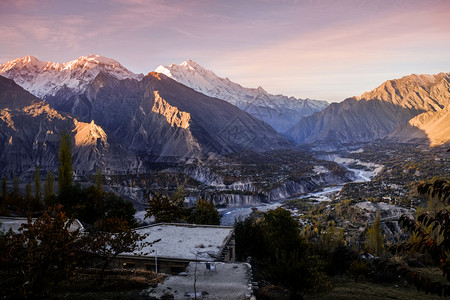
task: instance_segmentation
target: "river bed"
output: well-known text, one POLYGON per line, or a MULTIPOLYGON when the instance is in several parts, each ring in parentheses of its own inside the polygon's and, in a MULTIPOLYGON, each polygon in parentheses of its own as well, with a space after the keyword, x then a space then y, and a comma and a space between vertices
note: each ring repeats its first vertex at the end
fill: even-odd
MULTIPOLYGON (((220 208, 219 212, 221 216, 221 225, 226 226, 232 226, 236 219, 245 219, 251 214, 254 209, 264 212, 274 209, 283 205, 286 200, 295 199, 304 199, 308 198, 318 202, 327 201, 331 201, 334 196, 337 196, 343 187, 343 185, 336 185, 332 186, 328 186, 321 189, 301 196, 282 199, 276 202, 266 203, 262 203, 257 205, 236 207, 220 208)), ((359 160, 348 158, 343 158, 336 155, 331 155, 321 158, 323 159, 333 161, 337 163, 354 173, 354 178, 352 182, 365 182, 369 181, 380 172, 383 167, 384 166, 368 162, 363 162, 359 160), (358 169, 350 168, 349 165, 354 165, 355 163, 365 168, 358 169)), ((134 217, 142 224, 147 224, 153 221, 145 218, 146 211, 137 211, 134 217)))
MULTIPOLYGON (((331 201, 333 196, 337 196, 343 187, 343 185, 337 185, 333 186, 325 187, 323 189, 297 197, 283 199, 279 201, 271 203, 263 203, 259 205, 246 207, 230 208, 219 209, 219 213, 221 214, 221 225, 226 226, 232 226, 236 220, 248 218, 247 217, 251 214, 254 209, 264 212, 282 206, 285 201, 291 199, 304 199, 309 198, 312 200, 320 202, 323 201, 331 201)), ((339 164, 355 174, 355 179, 351 182, 367 182, 369 181, 380 172, 383 166, 368 162, 363 162, 359 160, 347 158, 343 158, 336 155, 328 159, 339 164), (353 163, 357 163, 357 164, 365 167, 365 169, 354 169, 347 166, 353 163)))

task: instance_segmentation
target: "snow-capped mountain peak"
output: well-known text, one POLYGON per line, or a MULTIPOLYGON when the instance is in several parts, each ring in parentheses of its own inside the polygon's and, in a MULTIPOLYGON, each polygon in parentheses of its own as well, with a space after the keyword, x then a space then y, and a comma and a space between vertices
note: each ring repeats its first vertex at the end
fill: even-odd
POLYGON ((82 56, 75 60, 63 64, 65 70, 66 69, 71 69, 80 68, 89 69, 94 68, 98 66, 109 67, 113 69, 117 68, 124 69, 125 69, 120 63, 113 59, 105 57, 98 55, 93 54, 86 56, 82 56))
POLYGON ((160 66, 154 70, 163 74, 193 89, 206 95, 224 100, 240 108, 258 118, 268 123, 278 131, 283 132, 296 123, 301 118, 323 109, 328 106, 328 102, 315 100, 304 100, 282 95, 272 95, 265 91, 262 87, 254 88, 246 88, 225 78, 218 77, 213 71, 205 69, 193 60, 187 60, 178 65, 174 64, 167 66, 160 66))
POLYGON ((134 73, 125 68, 116 60, 98 55, 93 54, 86 56, 82 56, 77 59, 65 63, 43 62, 32 56, 28 56, 10 61, 0 66, 0 75, 12 79, 18 84, 36 96, 45 99, 46 96, 55 95, 61 88, 66 87, 72 90, 76 93, 83 91, 88 83, 93 81, 100 72, 105 72, 119 79, 124 79, 128 78, 141 79, 143 75, 134 73))

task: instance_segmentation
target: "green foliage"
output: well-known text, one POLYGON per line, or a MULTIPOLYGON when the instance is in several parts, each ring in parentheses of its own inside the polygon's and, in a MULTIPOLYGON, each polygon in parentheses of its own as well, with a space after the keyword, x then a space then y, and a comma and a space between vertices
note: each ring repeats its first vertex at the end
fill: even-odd
POLYGON ((40 172, 40 168, 36 166, 34 174, 35 193, 35 199, 39 204, 41 200, 41 189, 40 172))
POLYGON ((164 195, 160 193, 155 193, 151 192, 152 198, 150 195, 146 195, 148 203, 146 205, 146 217, 154 216, 156 222, 165 222, 169 223, 174 222, 186 222, 189 217, 189 213, 184 204, 184 192, 182 188, 178 188, 178 190, 172 196, 164 195))
MULTIPOLYGON (((444 208, 436 212, 425 212, 418 216, 416 221, 404 215, 400 218, 399 223, 415 236, 408 241, 393 246, 389 249, 395 253, 408 253, 412 251, 417 253, 428 254, 439 266, 445 279, 450 282, 450 262, 449 258, 450 252, 450 213, 448 209, 444 208)), ((432 180, 418 185, 418 194, 431 198, 437 198, 447 205, 450 198, 450 181, 436 178, 432 180)), ((406 274, 415 285, 419 289, 425 290, 427 292, 448 296, 450 295, 450 285, 442 285, 442 284, 416 274, 407 269, 397 267, 397 271, 406 274)))
POLYGON ((49 170, 46 176, 46 178, 44 184, 44 192, 43 190, 44 196, 44 202, 47 207, 56 203, 56 196, 54 188, 54 178, 53 171, 49 170))
POLYGON ((269 240, 272 248, 276 252, 286 249, 293 249, 297 247, 304 247, 304 240, 300 236, 299 223, 293 219, 289 211, 280 207, 276 209, 268 211, 265 215, 261 223, 267 239, 269 240))
POLYGON ((220 225, 220 217, 219 213, 215 207, 213 202, 208 201, 200 198, 195 203, 195 207, 191 212, 189 218, 189 222, 195 224, 216 225, 220 225))
POLYGON ((59 160, 58 179, 59 189, 59 193, 63 193, 67 189, 71 187, 73 183, 73 177, 72 154, 72 148, 70 135, 63 130, 60 137, 59 160))
POLYGON ((95 179, 95 181, 97 189, 102 190, 103 190, 103 180, 102 169, 99 167, 96 172, 95 179))
POLYGON ((26 187, 25 200, 29 209, 30 211, 31 209, 32 203, 33 201, 31 184, 26 184, 26 187))
POLYGON ((372 225, 368 230, 366 234, 365 246, 367 250, 368 251, 373 254, 377 255, 381 255, 383 253, 384 245, 384 241, 383 243, 384 238, 382 233, 381 222, 381 216, 379 211, 378 211, 375 219, 372 225))
POLYGON ((15 173, 13 176, 13 195, 14 197, 18 197, 20 196, 19 183, 19 179, 17 175, 15 173))
POLYGON ((27 224, 22 225, 19 233, 9 233, 0 237, 0 263, 1 269, 6 271, 9 275, 6 282, 2 282, 2 287, 0 295, 4 296, 22 298, 36 298, 47 297, 53 288, 63 280, 68 278, 74 273, 77 262, 80 258, 78 252, 80 239, 78 231, 70 232, 69 228, 74 219, 68 219, 59 207, 51 207, 43 215, 34 222, 29 218, 27 224))
POLYGON ((3 201, 6 201, 8 197, 7 185, 7 181, 5 177, 3 177, 2 180, 2 195, 3 201))
POLYGON ((367 273, 368 267, 366 263, 359 258, 352 261, 349 267, 349 269, 354 279, 355 283, 357 283, 360 276, 361 276, 367 273))
POLYGON ((242 220, 237 220, 234 225, 235 231, 236 253, 238 260, 245 261, 247 257, 251 257, 255 259, 263 258, 267 256, 269 251, 268 252, 267 242, 265 238, 263 229, 253 216, 252 216, 242 220))
POLYGON ((289 211, 281 208, 277 208, 266 213, 261 220, 250 218, 236 222, 235 226, 236 246, 238 258, 242 259, 249 255, 252 259, 256 277, 288 288, 295 297, 300 297, 301 294, 306 291, 316 292, 320 290, 326 290, 330 288, 329 283, 323 271, 325 267, 323 260, 312 252, 310 247, 305 239, 300 236, 299 223, 291 217, 289 211))
POLYGON ((58 196, 57 201, 64 206, 64 208, 69 214, 73 214, 80 220, 88 224, 92 225, 97 221, 112 217, 120 218, 125 221, 131 226, 135 226, 136 222, 134 216, 135 210, 131 202, 125 200, 112 192, 106 192, 97 188, 97 186, 91 186, 83 189, 79 185, 75 185, 68 188, 58 196))

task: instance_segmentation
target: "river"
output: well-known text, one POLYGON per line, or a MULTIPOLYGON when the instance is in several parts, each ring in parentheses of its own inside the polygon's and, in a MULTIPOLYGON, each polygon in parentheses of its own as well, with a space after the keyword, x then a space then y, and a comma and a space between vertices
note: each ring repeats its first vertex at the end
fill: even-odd
MULTIPOLYGON (((254 209, 264 212, 282 206, 285 201, 291 199, 297 199, 312 198, 316 201, 331 201, 331 198, 339 193, 343 187, 343 185, 337 185, 333 186, 325 187, 319 191, 315 191, 302 196, 291 198, 282 199, 276 202, 268 203, 262 203, 259 205, 247 207, 229 208, 219 209, 221 216, 221 225, 226 226, 232 226, 236 219, 245 219, 251 214, 254 209)), ((368 162, 363 162, 359 160, 347 158, 343 158, 336 155, 327 157, 327 160, 332 160, 344 167, 355 174, 355 179, 351 182, 366 182, 371 180, 374 176, 380 172, 383 166, 368 162), (357 164, 365 167, 365 169, 354 169, 347 166, 353 163, 357 163, 357 164)))

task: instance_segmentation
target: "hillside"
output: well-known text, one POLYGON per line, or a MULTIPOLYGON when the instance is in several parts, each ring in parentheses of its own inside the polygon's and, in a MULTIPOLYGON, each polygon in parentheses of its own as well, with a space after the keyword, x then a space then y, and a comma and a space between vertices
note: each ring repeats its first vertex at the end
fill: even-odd
POLYGON ((415 116, 428 111, 436 111, 450 104, 450 79, 449 74, 442 73, 437 75, 410 75, 397 80, 387 81, 377 88, 360 96, 347 99, 340 103, 334 103, 322 111, 302 119, 286 133, 297 143, 342 143, 367 142, 386 137, 399 126, 405 124, 415 116))
POLYGON ((433 111, 423 113, 411 119, 407 124, 403 125, 398 128, 388 136, 388 140, 393 140, 410 143, 425 143, 432 147, 445 144, 450 142, 450 106, 445 107, 445 108, 433 111))

